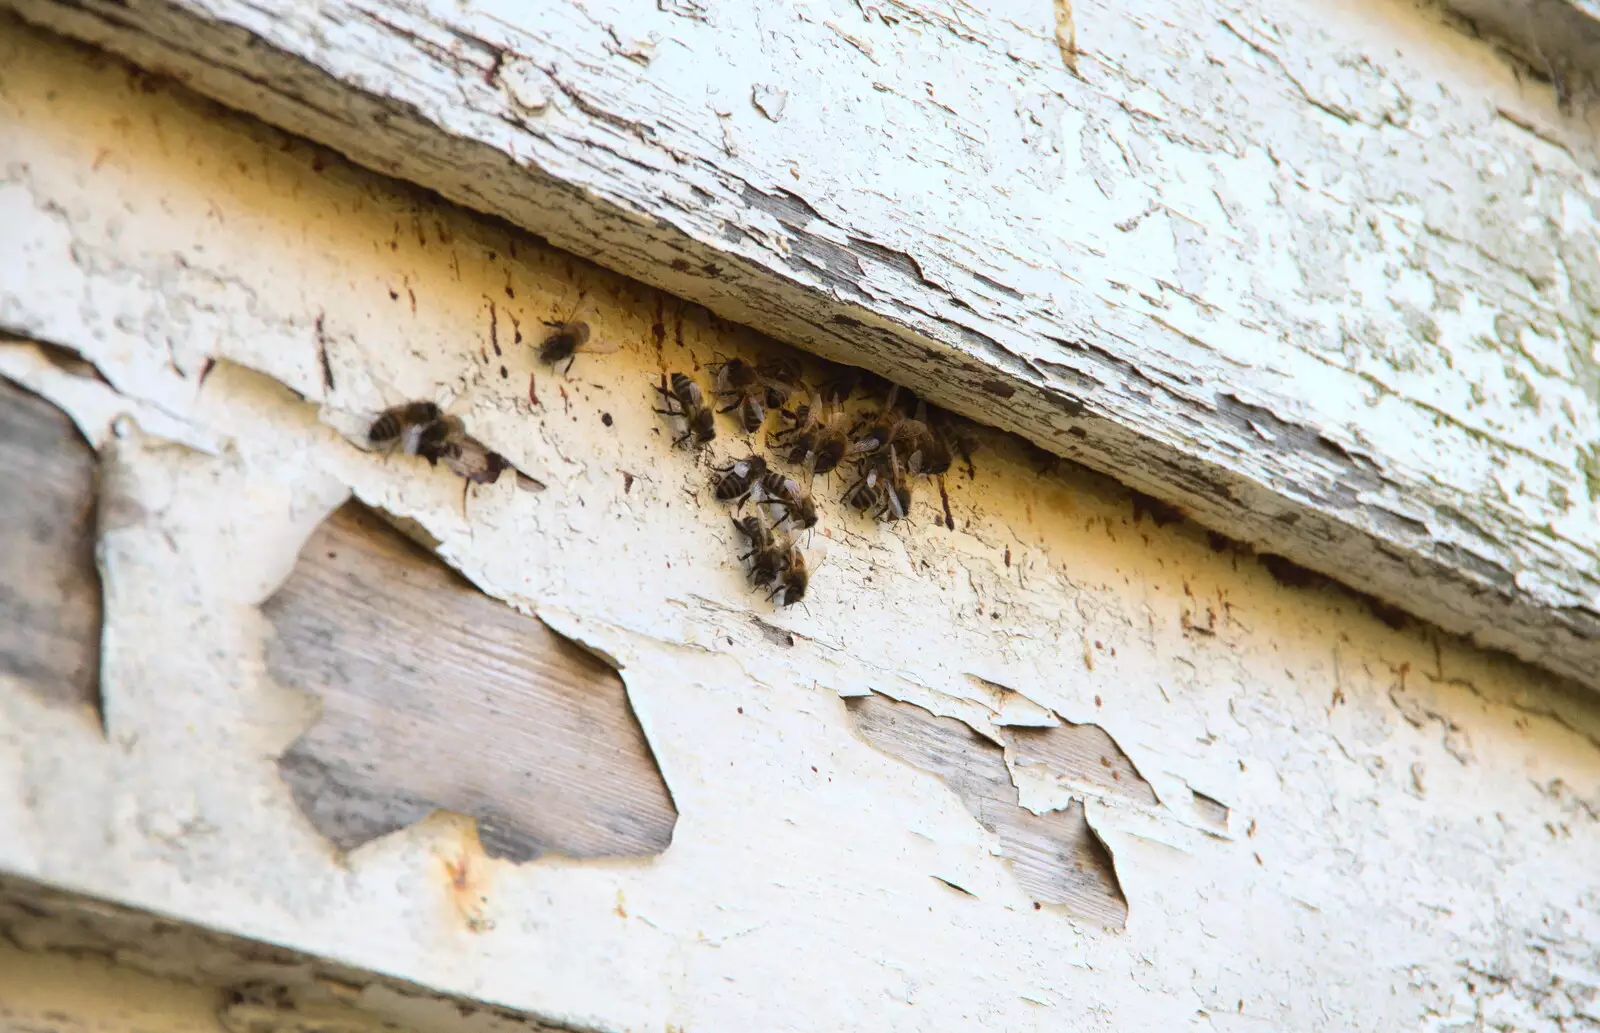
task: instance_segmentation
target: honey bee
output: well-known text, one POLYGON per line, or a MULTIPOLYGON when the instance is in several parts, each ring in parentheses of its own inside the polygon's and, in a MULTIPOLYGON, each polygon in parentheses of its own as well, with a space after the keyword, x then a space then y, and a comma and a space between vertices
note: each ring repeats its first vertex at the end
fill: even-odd
POLYGON ((472 484, 491 484, 496 482, 502 473, 513 465, 503 455, 487 448, 474 438, 463 437, 458 439, 448 440, 433 453, 425 454, 430 462, 441 462, 449 469, 472 484))
POLYGON ((766 387, 756 367, 739 357, 712 366, 716 371, 715 393, 721 401, 729 402, 717 412, 727 413, 737 410, 739 422, 747 433, 755 433, 764 422, 766 413, 766 387))
POLYGON ((863 512, 875 509, 881 502, 883 495, 880 479, 879 463, 874 459, 868 459, 862 464, 860 476, 847 487, 842 500, 852 508, 863 512))
POLYGON ((878 519, 893 522, 906 518, 911 502, 911 492, 909 479, 900 464, 895 447, 890 444, 885 452, 869 456, 862 460, 862 475, 847 488, 843 501, 859 511, 871 510, 878 519))
POLYGON ((810 575, 805 555, 798 547, 790 545, 786 562, 778 578, 777 585, 768 598, 778 598, 780 606, 788 607, 803 600, 808 588, 810 575))
POLYGON ((809 529, 818 522, 817 508, 811 494, 795 480, 777 471, 769 470, 760 481, 762 500, 782 510, 784 514, 784 519, 797 526, 809 529))
POLYGON ((368 440, 371 445, 384 448, 388 454, 398 449, 406 455, 417 455, 427 440, 442 441, 445 435, 441 410, 432 401, 415 401, 385 409, 371 425, 368 432, 368 440))
POLYGON ((866 372, 858 367, 847 366, 830 368, 835 375, 830 376, 819 385, 818 395, 822 401, 830 404, 841 405, 848 400, 862 381, 866 372))
POLYGON ((899 389, 897 385, 890 388, 885 405, 874 413, 869 414, 852 428, 851 436, 855 439, 851 451, 856 454, 875 454, 888 445, 899 424, 906 419, 905 415, 896 405, 896 399, 899 389))
POLYGON ((658 413, 683 419, 686 426, 685 432, 672 442, 676 446, 692 439, 695 445, 702 445, 715 438, 714 416, 711 409, 705 406, 700 386, 680 371, 672 374, 669 388, 666 375, 662 374, 662 384, 654 389, 664 397, 668 408, 654 410, 658 413))
POLYGON ((788 463, 808 463, 813 473, 827 474, 836 469, 850 449, 851 444, 848 429, 848 416, 836 409, 831 410, 825 418, 817 418, 815 406, 801 405, 792 412, 785 410, 780 411, 780 417, 790 425, 769 438, 769 444, 781 449, 788 463))
POLYGON ((898 461, 895 447, 891 444, 888 449, 887 473, 883 504, 877 514, 879 519, 893 522, 904 518, 909 514, 912 498, 909 479, 898 461))
POLYGON ((713 482, 717 499, 724 502, 737 501, 741 507, 768 469, 764 457, 753 455, 716 470, 713 482))
POLYGON ((544 320, 545 325, 551 329, 538 348, 538 356, 541 362, 552 365, 566 361, 563 376, 569 374, 577 353, 581 349, 593 354, 607 353, 616 350, 616 344, 609 342, 591 341, 591 329, 589 323, 575 318, 583 303, 582 299, 565 320, 544 320))
POLYGON ((742 519, 734 519, 734 527, 747 541, 751 548, 738 559, 750 562, 749 575, 754 586, 763 588, 774 583, 789 564, 791 547, 787 540, 778 537, 759 515, 751 515, 742 519))
POLYGON ((803 463, 814 445, 822 422, 816 417, 812 405, 802 403, 793 410, 779 409, 778 417, 786 426, 768 436, 768 446, 779 449, 781 454, 788 462, 796 464, 803 463))
POLYGON ((415 453, 428 461, 430 465, 444 464, 450 470, 473 484, 490 484, 495 482, 504 471, 513 465, 501 454, 489 449, 476 439, 467 434, 460 418, 452 415, 441 415, 437 420, 423 428, 415 453))
POLYGON ((777 409, 787 404, 799 386, 803 370, 799 361, 791 357, 780 357, 766 360, 757 366, 757 372, 765 391, 765 405, 771 409, 777 409))
POLYGON ((943 435, 927 418, 927 405, 919 400, 916 418, 904 418, 895 423, 889 433, 887 443, 896 447, 900 455, 905 456, 907 469, 914 475, 942 476, 953 464, 950 448, 943 435))

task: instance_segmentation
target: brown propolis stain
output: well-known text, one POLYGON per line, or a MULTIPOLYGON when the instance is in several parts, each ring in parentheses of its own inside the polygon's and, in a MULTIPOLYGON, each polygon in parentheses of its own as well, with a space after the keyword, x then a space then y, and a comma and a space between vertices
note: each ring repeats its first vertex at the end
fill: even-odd
POLYGON ((549 852, 577 858, 653 855, 670 844, 677 813, 617 672, 584 648, 486 595, 364 506, 351 502, 329 518, 308 541, 290 578, 262 609, 275 628, 265 654, 273 677, 321 698, 322 716, 280 757, 279 771, 312 827, 345 852, 441 810, 474 817, 485 855, 524 862, 549 852))

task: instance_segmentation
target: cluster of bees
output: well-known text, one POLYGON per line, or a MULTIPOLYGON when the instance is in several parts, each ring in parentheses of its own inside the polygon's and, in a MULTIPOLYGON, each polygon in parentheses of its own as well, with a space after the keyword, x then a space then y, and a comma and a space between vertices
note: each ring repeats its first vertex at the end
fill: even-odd
POLYGON ((406 403, 383 411, 369 428, 369 443, 391 455, 397 449, 408 455, 422 456, 432 465, 441 463, 471 484, 492 484, 512 465, 503 455, 488 448, 467 433, 460 418, 443 413, 431 400, 406 403))
MULTIPOLYGON (((891 523, 907 518, 915 477, 940 477, 952 466, 951 450, 944 433, 931 422, 925 403, 917 402, 913 414, 898 403, 899 387, 890 387, 883 405, 853 417, 844 407, 859 383, 859 373, 825 383, 814 392, 802 384, 800 363, 785 357, 754 364, 735 357, 713 365, 715 411, 696 382, 683 372, 664 375, 656 390, 665 405, 655 411, 682 422, 684 428, 673 444, 700 447, 715 438, 715 413, 732 413, 745 433, 755 435, 765 425, 769 412, 776 412, 781 427, 766 438, 781 462, 803 469, 807 485, 850 464, 855 472, 841 498, 846 505, 891 523), (807 400, 787 408, 802 392, 807 400)), ((819 514, 810 490, 797 479, 769 466, 768 459, 756 453, 714 470, 712 483, 716 497, 740 511, 752 501, 756 512, 732 520, 748 548, 743 555, 752 584, 787 606, 804 599, 811 571, 793 533, 815 527, 819 514)))
MULTIPOLYGON (((381 412, 368 429, 368 443, 390 455, 396 451, 425 458, 431 465, 443 464, 470 484, 493 484, 512 464, 501 454, 490 449, 467 433, 461 419, 445 413, 432 401, 413 401, 396 406, 381 412)), ((541 361, 552 365, 565 361, 569 371, 578 351, 591 343, 591 330, 586 322, 573 320, 570 316, 567 320, 546 322, 551 329, 537 350, 541 361)))
MULTIPOLYGON (((698 383, 682 372, 664 375, 655 390, 663 401, 657 412, 683 424, 673 445, 700 448, 716 438, 716 413, 731 414, 746 434, 756 435, 774 412, 781 426, 765 439, 780 461, 803 470, 806 484, 770 466, 766 458, 754 453, 713 471, 712 486, 717 500, 734 505, 733 525, 748 548, 741 556, 752 584, 786 607, 804 599, 812 569, 794 536, 818 524, 818 510, 808 485, 848 466, 854 471, 841 498, 851 508, 887 522, 903 521, 910 512, 914 479, 938 477, 948 526, 953 526, 942 478, 953 462, 946 434, 931 420, 925 403, 905 404, 898 387, 890 386, 881 405, 853 415, 845 408, 864 374, 856 369, 813 390, 803 384, 800 362, 786 357, 752 363, 736 357, 710 366, 715 378, 710 405, 698 383)), ((428 401, 414 401, 384 410, 368 428, 369 444, 390 454, 397 451, 443 465, 472 484, 492 484, 513 464, 467 433, 461 420, 428 401)), ((588 324, 570 319, 554 323, 537 351, 542 362, 570 368, 580 350, 596 351, 588 324)))

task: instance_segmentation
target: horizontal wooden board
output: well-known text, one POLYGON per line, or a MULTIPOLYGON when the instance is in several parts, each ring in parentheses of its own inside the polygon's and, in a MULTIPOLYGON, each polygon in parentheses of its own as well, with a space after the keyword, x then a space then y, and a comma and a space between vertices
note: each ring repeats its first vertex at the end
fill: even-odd
POLYGON ((485 853, 523 862, 549 852, 579 858, 656 854, 670 843, 677 813, 616 671, 541 623, 491 599, 359 503, 349 503, 328 519, 305 545, 291 578, 263 607, 277 632, 267 651, 268 668, 276 679, 316 694, 322 701, 322 716, 281 758, 280 771, 310 823, 342 850, 350 850, 442 810, 474 817, 485 853))
POLYGON ((0 877, 0 951, 35 959, 68 958, 88 966, 64 982, 56 999, 32 1014, 20 1007, 9 1014, 5 965, 11 958, 0 952, 0 1029, 8 1033, 118 1033, 158 1029, 176 1033, 189 1030, 158 1006, 133 1010, 133 973, 171 984, 151 987, 147 1004, 180 1003, 185 989, 204 994, 222 1030, 255 1033, 407 1033, 566 1033, 574 1027, 541 1022, 537 1017, 312 955, 258 939, 230 935, 208 925, 121 904, 9 874, 0 877), (94 1003, 100 980, 112 980, 111 1001, 122 1006, 110 1015, 101 1010, 90 1022, 77 1022, 77 1009, 94 1003))
POLYGON ((67 415, 42 398, 0 378, 0 496, 0 673, 14 677, 38 696, 53 703, 84 710, 100 723, 100 642, 103 601, 95 556, 97 457, 67 415))
POLYGON ((1563 106, 1570 106, 1600 81, 1600 0, 1446 0, 1446 6, 1463 20, 1470 33, 1479 34, 1498 45, 1508 46, 1526 65, 1533 77, 1550 79, 1563 106))
MULTIPOLYGON (((1337 13, 1310 0, 1219 16, 1203 6, 1010 3, 978 9, 936 1, 792 9, 758 18, 755 7, 551 3, 522 14, 388 0, 303 5, 242 0, 3 0, 30 20, 102 45, 363 162, 535 231, 561 246, 833 358, 862 364, 1181 507, 1203 523, 1550 669, 1600 688, 1600 362, 1594 357, 1597 218, 1586 206, 1593 142, 1533 62, 1511 68, 1439 10, 1372 1, 1337 13)), ((1588 0, 1559 0, 1569 41, 1576 56, 1593 36, 1588 0)))

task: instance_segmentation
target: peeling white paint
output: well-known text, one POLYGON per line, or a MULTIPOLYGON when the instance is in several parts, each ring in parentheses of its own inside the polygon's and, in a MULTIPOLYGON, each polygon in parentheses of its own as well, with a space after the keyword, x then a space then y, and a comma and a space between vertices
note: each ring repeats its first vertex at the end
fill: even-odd
MULTIPOLYGON (((1428 619, 1593 686, 1600 657, 1600 362, 1596 356, 1594 111, 1530 75, 1432 6, 1374 0, 1340 4, 1103 4, 1013 0, 980 8, 941 0, 883 5, 821 0, 772 11, 758 5, 555 3, 531 15, 514 4, 208 1, 118 5, 4 0, 37 21, 117 49, 271 121, 538 232, 555 244, 811 348, 873 365, 949 404, 1187 507, 1201 522, 1354 584, 1428 619), (517 82, 531 65, 541 76, 532 111, 517 82)), ((1593 17, 1556 1, 1561 25, 1593 31, 1593 17)), ((1517 4, 1453 1, 1502 14, 1517 4)))
MULTIPOLYGON (((890 529, 824 505, 829 553, 804 607, 775 612, 745 587, 726 514, 705 491, 709 463, 672 449, 650 402, 658 374, 761 346, 757 336, 166 91, 130 91, 122 70, 13 29, 0 39, 0 195, 22 251, 0 283, 0 325, 76 349, 102 369, 123 400, 41 367, 33 349, 0 343, 0 372, 25 381, 94 429, 124 409, 138 424, 102 436, 131 520, 105 536, 107 742, 0 681, 0 868, 568 1022, 607 1030, 1186 1028, 1433 1028, 1505 1015, 1518 1030, 1582 1029, 1600 996, 1600 705, 1529 668, 1423 629, 1391 631, 1344 594, 1280 587, 1252 559, 1212 549, 1192 527, 1136 521, 1124 494, 1079 471, 1039 477, 1016 444, 985 436, 973 478, 950 476, 957 533, 936 526, 925 490, 913 526, 890 529), (680 814, 671 848, 648 861, 506 863, 477 859, 486 900, 468 916, 448 894, 442 866, 471 848, 461 820, 440 816, 339 859, 297 813, 272 761, 315 718, 311 702, 265 678, 259 603, 285 575, 306 535, 349 494, 421 523, 472 582, 615 660, 680 814), (1104 727, 1157 789, 1160 807, 1089 795, 1086 816, 1113 854, 1131 914, 1118 934, 1031 906, 991 838, 939 780, 875 750, 856 735, 840 698, 874 690, 994 732, 1048 715, 1104 727), (376 410, 417 396, 448 401, 475 434, 550 486, 533 494, 502 482, 461 497, 461 481, 410 458, 383 459, 352 444, 376 410), (587 290, 596 333, 622 345, 614 355, 581 356, 568 380, 533 359, 540 320, 561 316, 587 290), (1178 802, 1194 786, 1232 809, 1225 837, 1178 802), (181 447, 137 415, 149 406, 216 449, 181 447), (774 646, 752 616, 794 633, 794 648, 774 646), (334 387, 324 389, 318 339, 327 347, 334 387), (1206 634, 1185 620, 1213 609, 1206 634)), ((723 421, 714 457, 745 449, 723 421)))

